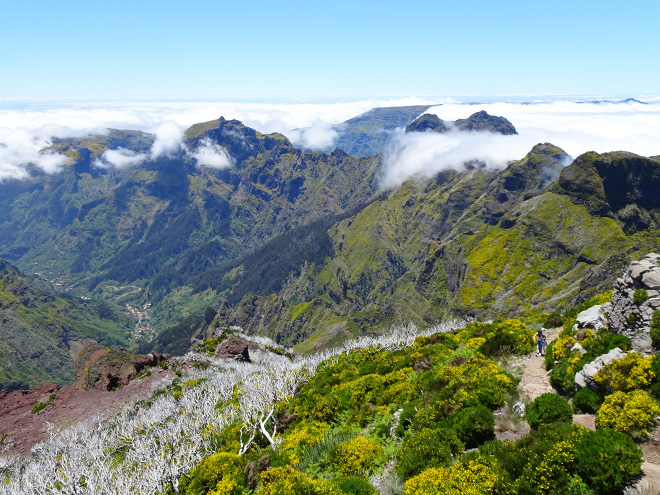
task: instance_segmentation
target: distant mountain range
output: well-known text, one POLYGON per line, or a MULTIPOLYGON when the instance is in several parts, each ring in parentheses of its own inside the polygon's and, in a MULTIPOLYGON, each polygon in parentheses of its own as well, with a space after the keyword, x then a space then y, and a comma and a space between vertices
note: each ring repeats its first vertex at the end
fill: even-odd
MULTIPOLYGON (((391 130, 432 119, 424 115, 429 106, 373 110, 345 123, 336 149, 331 154, 301 151, 281 134, 262 134, 235 120, 220 119, 192 126, 185 133, 181 146, 170 154, 152 158, 155 136, 137 131, 111 130, 104 135, 54 140, 52 149, 70 158, 63 171, 52 176, 34 169, 29 179, 0 182, 0 256, 26 274, 6 273, 11 281, 31 288, 32 279, 70 296, 29 313, 48 312, 66 302, 74 313, 90 310, 87 327, 74 317, 61 324, 77 334, 109 345, 180 354, 215 327, 237 325, 303 351, 337 343, 348 336, 380 330, 403 321, 427 326, 450 315, 497 317, 539 310, 556 311, 609 285, 629 259, 659 248, 660 233, 660 161, 623 152, 582 155, 572 162, 563 150, 549 143, 536 145, 526 156, 497 171, 473 162, 460 171, 448 169, 427 180, 411 179, 395 190, 379 189, 382 155, 378 154, 391 130), (201 152, 228 159, 221 167, 200 164, 201 152), (108 149, 126 158, 122 167, 109 165, 108 149), (141 337, 128 341, 129 331, 139 324, 146 327, 141 337)), ((480 112, 450 125, 475 132, 516 132, 508 120, 480 112)), ((64 362, 72 352, 56 331, 49 342, 57 351, 52 362, 64 362)), ((10 316, 22 303, 13 299, 9 311, 3 300, 1 316, 17 329, 30 324, 10 316)), ((0 380, 46 378, 42 371, 25 369, 24 375, 7 373, 0 380)), ((4 352, 19 362, 32 362, 14 349, 4 352)), ((72 374, 48 376, 51 380, 70 381, 72 374)), ((10 358, 4 358, 3 370, 13 369, 10 358)))

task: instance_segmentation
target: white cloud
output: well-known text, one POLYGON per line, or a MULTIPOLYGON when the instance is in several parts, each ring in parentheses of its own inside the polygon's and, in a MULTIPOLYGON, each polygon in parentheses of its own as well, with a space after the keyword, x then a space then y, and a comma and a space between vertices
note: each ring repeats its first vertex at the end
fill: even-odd
POLYGON ((50 139, 36 135, 24 129, 16 129, 0 128, 0 181, 9 178, 23 178, 28 175, 27 168, 29 164, 37 167, 48 173, 53 173, 59 170, 66 161, 66 157, 59 154, 40 152, 45 148, 49 147, 52 143, 50 139))
MULTIPOLYGON (((216 119, 221 115, 228 119, 237 119, 263 133, 279 132, 311 148, 330 147, 335 137, 331 126, 347 120, 375 107, 444 103, 431 111, 446 121, 464 118, 482 109, 493 115, 505 116, 516 126, 521 135, 507 139, 496 137, 470 137, 461 144, 448 135, 443 138, 432 136, 429 141, 397 135, 392 151, 401 160, 402 168, 397 168, 396 161, 390 160, 385 171, 395 183, 410 175, 406 170, 429 173, 470 155, 485 157, 492 166, 521 158, 537 142, 551 142, 575 156, 589 150, 599 151, 625 150, 644 155, 660 155, 660 98, 646 96, 643 100, 652 104, 583 104, 566 101, 554 101, 531 104, 493 102, 482 105, 468 105, 444 97, 375 99, 343 102, 312 103, 204 102, 108 102, 80 101, 63 103, 37 100, 0 102, 0 169, 0 178, 26 176, 28 162, 49 172, 56 172, 65 160, 60 155, 42 156, 38 151, 50 145, 50 137, 68 137, 104 133, 107 128, 134 129, 155 133, 159 136, 154 144, 153 157, 178 151, 181 140, 181 130, 195 123, 216 119), (290 131, 310 127, 305 131, 290 131), (415 151, 413 144, 422 147, 415 151)), ((120 166, 130 157, 111 155, 104 163, 120 166)))
POLYGON ((512 122, 519 134, 511 136, 483 133, 396 133, 385 155, 382 182, 383 187, 395 187, 414 175, 429 177, 444 169, 461 168, 464 162, 473 159, 482 161, 491 167, 503 167, 510 161, 522 158, 536 143, 549 142, 558 146, 574 157, 588 151, 604 152, 622 150, 645 156, 660 155, 660 104, 621 103, 581 103, 565 101, 530 103, 492 103, 480 105, 470 105, 451 103, 429 109, 428 113, 434 113, 444 120, 452 121, 485 109, 491 115, 503 116, 512 122))
POLYGON ((311 126, 305 128, 293 130, 288 132, 288 136, 294 145, 305 149, 320 150, 326 150, 333 146, 340 134, 335 130, 331 124, 317 119, 311 126))
POLYGON ((169 157, 173 156, 181 150, 182 142, 182 132, 179 126, 174 121, 169 121, 161 124, 155 131, 156 137, 151 150, 151 157, 153 160, 162 156, 169 157))
POLYGON ((118 148, 114 150, 107 150, 101 155, 101 159, 95 163, 103 167, 109 166, 121 168, 138 165, 147 159, 147 154, 137 154, 136 152, 122 148, 118 148))
POLYGON ((198 166, 203 166, 216 169, 220 169, 230 167, 234 165, 234 161, 225 148, 211 141, 209 138, 201 140, 200 145, 197 149, 191 156, 196 159, 198 166))
POLYGON ((491 168, 504 167, 509 160, 523 157, 535 143, 522 141, 516 136, 504 136, 498 134, 454 131, 444 134, 428 132, 418 133, 404 133, 402 129, 394 133, 384 154, 381 186, 385 188, 396 187, 413 176, 430 177, 445 169, 462 169, 465 162, 473 160, 481 161, 491 168))

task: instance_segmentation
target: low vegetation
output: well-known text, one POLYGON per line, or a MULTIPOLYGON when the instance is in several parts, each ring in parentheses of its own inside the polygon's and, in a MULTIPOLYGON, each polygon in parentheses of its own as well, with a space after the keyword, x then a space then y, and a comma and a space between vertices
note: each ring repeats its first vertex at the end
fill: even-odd
MULTIPOLYGON (((402 328, 382 337, 366 337, 325 353, 292 359, 279 353, 254 353, 254 364, 217 362, 210 351, 218 343, 209 338, 182 359, 193 364, 186 375, 121 415, 107 426, 80 426, 76 434, 64 431, 37 449, 34 459, 6 463, 0 491, 25 494, 25 489, 54 493, 85 489, 97 493, 130 492, 172 494, 401 494, 621 494, 628 483, 640 473, 641 453, 635 442, 641 441, 660 409, 652 395, 658 361, 633 358, 605 369, 602 390, 575 394, 573 408, 597 411, 597 432, 571 424, 572 412, 564 396, 544 394, 528 406, 526 417, 533 431, 514 442, 495 440, 495 414, 509 409, 518 381, 505 367, 512 357, 534 351, 534 330, 551 316, 546 314, 532 318, 469 323, 457 328, 434 329, 420 334, 415 328, 402 328)), ((558 364, 568 362, 565 373, 571 373, 573 354, 563 350, 577 336, 567 329, 553 347, 558 364)), ((591 353, 608 349, 617 339, 605 331, 582 340, 591 353)))

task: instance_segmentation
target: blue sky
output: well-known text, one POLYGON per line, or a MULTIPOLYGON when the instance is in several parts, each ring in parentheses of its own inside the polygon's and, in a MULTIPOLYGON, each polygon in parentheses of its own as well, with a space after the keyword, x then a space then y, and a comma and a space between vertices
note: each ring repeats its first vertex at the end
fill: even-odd
POLYGON ((607 1, 422 1, 402 2, 318 1, 314 2, 208 1, 133 1, 102 2, 62 1, 3 2, 0 23, 0 98, 175 99, 341 99, 385 96, 536 95, 592 95, 625 96, 658 95, 659 76, 657 22, 660 17, 660 1, 611 2, 607 1))

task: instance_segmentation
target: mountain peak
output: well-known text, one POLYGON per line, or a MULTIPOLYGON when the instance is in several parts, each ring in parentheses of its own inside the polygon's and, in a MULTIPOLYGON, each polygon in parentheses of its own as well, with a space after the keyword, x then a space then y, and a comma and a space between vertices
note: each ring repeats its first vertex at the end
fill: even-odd
POLYGON ((627 225, 632 221, 635 225, 635 229, 639 229, 640 222, 650 226, 654 224, 652 211, 657 212, 660 207, 660 198, 657 193, 660 188, 660 162, 628 152, 618 151, 606 153, 587 152, 577 158, 561 172, 558 183, 562 193, 568 195, 574 203, 586 206, 592 214, 612 216, 621 220, 627 225))
POLYGON ((468 131, 476 131, 480 132, 484 131, 497 133, 505 135, 509 135, 518 134, 515 128, 508 119, 500 116, 493 116, 482 110, 473 114, 468 119, 460 119, 455 121, 455 125, 459 130, 468 131))
POLYGON ((445 122, 436 115, 434 114, 424 114, 412 122, 405 128, 405 132, 423 132, 428 131, 440 133, 447 132, 449 129, 445 122))

